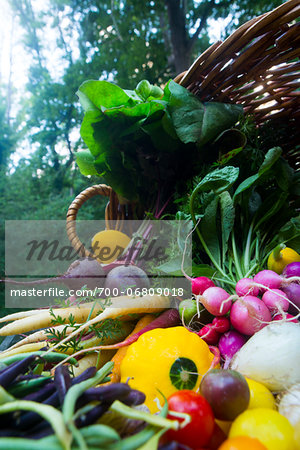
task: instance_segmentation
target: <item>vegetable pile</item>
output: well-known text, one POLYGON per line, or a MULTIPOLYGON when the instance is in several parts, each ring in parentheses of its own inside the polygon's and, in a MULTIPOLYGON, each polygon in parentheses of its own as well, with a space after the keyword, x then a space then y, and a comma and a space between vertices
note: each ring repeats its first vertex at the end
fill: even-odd
MULTIPOLYGON (((0 353, 0 449, 18 448, 131 450, 245 450, 299 450, 300 422, 300 227, 299 204, 300 172, 290 166, 277 143, 272 142, 272 123, 265 124, 263 131, 255 127, 250 116, 243 117, 241 107, 214 103, 203 104, 184 88, 171 81, 161 90, 144 80, 132 92, 103 81, 89 81, 80 86, 78 94, 85 113, 81 131, 83 140, 89 148, 78 153, 77 162, 84 175, 101 175, 117 194, 121 205, 126 204, 135 218, 145 218, 141 233, 146 241, 149 236, 148 217, 163 220, 164 213, 181 223, 185 239, 193 232, 193 256, 192 277, 185 272, 185 245, 178 245, 177 253, 167 252, 168 260, 157 268, 158 275, 172 277, 179 273, 189 280, 191 290, 173 298, 152 284, 143 267, 133 260, 126 266, 122 257, 104 262, 98 254, 95 259, 76 262, 59 280, 80 287, 88 280, 94 286, 104 277, 104 285, 118 294, 125 288, 136 287, 140 295, 97 296, 92 298, 70 298, 66 305, 11 314, 1 319, 0 336, 18 336, 15 343, 0 353)), ((97 239, 123 240, 128 244, 128 237, 113 229, 96 234, 97 239)))

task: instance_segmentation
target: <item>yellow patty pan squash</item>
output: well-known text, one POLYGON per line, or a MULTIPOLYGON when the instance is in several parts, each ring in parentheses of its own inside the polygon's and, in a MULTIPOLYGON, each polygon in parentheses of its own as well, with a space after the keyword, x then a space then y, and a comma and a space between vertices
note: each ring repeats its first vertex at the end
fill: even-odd
POLYGON ((153 414, 159 409, 155 400, 157 397, 163 404, 163 399, 159 391, 167 398, 173 393, 178 390, 187 389, 196 391, 199 387, 203 375, 210 369, 214 356, 210 351, 208 345, 196 334, 181 326, 162 329, 160 328, 149 331, 140 336, 138 340, 129 347, 121 365, 121 382, 126 382, 129 378, 129 384, 132 388, 140 390, 145 393, 146 397, 145 403, 153 414))
POLYGON ((289 264, 293 262, 300 262, 300 255, 296 251, 291 248, 287 247, 283 244, 279 244, 269 255, 267 263, 268 269, 280 274, 282 273, 285 267, 289 264))

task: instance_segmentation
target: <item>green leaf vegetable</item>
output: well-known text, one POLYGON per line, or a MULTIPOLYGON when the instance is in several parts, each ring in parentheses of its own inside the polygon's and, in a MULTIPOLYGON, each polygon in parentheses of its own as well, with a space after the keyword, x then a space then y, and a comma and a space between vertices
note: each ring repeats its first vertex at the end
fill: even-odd
POLYGON ((218 136, 236 123, 242 113, 242 106, 217 103, 203 103, 186 89, 171 80, 166 85, 163 90, 143 79, 134 91, 124 90, 114 84, 104 81, 87 81, 80 86, 78 96, 85 113, 81 128, 81 135, 88 149, 77 153, 77 164, 84 175, 100 174, 118 195, 121 202, 133 202, 140 207, 135 210, 150 211, 156 218, 160 216, 170 197, 176 193, 180 195, 185 193, 187 189, 186 185, 200 170, 204 162, 212 163, 216 159, 214 154, 208 151, 209 147, 218 136))

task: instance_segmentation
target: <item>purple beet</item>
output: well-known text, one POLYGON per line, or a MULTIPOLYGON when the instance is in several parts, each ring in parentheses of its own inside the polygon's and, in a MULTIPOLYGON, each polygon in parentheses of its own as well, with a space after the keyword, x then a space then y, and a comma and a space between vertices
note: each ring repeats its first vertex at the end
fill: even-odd
POLYGON ((76 290, 80 288, 85 285, 90 289, 94 289, 98 287, 102 287, 105 274, 101 265, 96 259, 90 258, 85 258, 74 261, 64 274, 57 277, 43 279, 39 280, 31 281, 17 281, 10 279, 0 280, 2 282, 29 286, 49 283, 56 282, 60 282, 66 285, 70 289, 76 290))

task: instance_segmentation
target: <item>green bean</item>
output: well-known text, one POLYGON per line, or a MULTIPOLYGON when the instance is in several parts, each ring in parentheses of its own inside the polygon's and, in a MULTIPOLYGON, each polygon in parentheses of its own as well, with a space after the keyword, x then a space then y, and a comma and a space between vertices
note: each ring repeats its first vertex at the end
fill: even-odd
POLYGON ((151 439, 159 429, 158 428, 151 425, 149 425, 144 429, 136 434, 126 438, 119 442, 114 443, 108 447, 108 450, 133 450, 137 449, 141 446, 143 445, 151 439))
POLYGON ((22 397, 41 387, 45 384, 53 377, 41 377, 39 378, 35 378, 27 380, 20 381, 16 383, 9 388, 9 393, 15 396, 16 397, 22 397))
POLYGON ((87 443, 91 445, 96 444, 100 444, 115 442, 120 440, 120 437, 117 432, 113 428, 103 424, 96 424, 92 425, 82 428, 80 431, 83 436, 87 441, 87 443))
POLYGON ((155 415, 129 407, 125 405, 118 400, 117 400, 111 405, 110 410, 114 411, 130 419, 142 420, 151 425, 162 428, 177 430, 179 427, 179 422, 175 420, 170 420, 165 418, 160 415, 155 415))
POLYGON ((0 385, 0 405, 4 404, 8 402, 14 401, 16 399, 11 395, 0 385))
MULTIPOLYGON (((159 419, 159 424, 157 423, 158 426, 149 425, 144 429, 138 433, 134 435, 124 439, 120 442, 114 443, 114 445, 109 447, 109 450, 134 450, 138 449, 145 444, 154 437, 157 432, 159 432, 159 427, 166 426, 166 418, 168 411, 168 404, 166 399, 162 393, 164 400, 164 404, 161 411, 160 411, 159 415, 155 416, 155 420, 159 419)), ((151 414, 130 408, 126 406, 126 409, 120 407, 120 405, 115 405, 117 401, 116 400, 112 406, 116 406, 115 412, 116 411, 127 417, 136 418, 141 420, 148 419, 148 416, 152 416, 151 414), (122 413, 120 412, 122 409, 122 413)), ((177 428, 179 425, 177 421, 177 428)), ((164 428, 164 432, 165 430, 168 428, 164 428)))
POLYGON ((60 445, 58 441, 54 442, 50 442, 47 446, 47 443, 41 445, 41 440, 37 440, 21 438, 11 437, 0 438, 0 449, 3 450, 42 450, 57 450, 62 450, 63 447, 60 445))
POLYGON ((112 370, 114 363, 112 362, 108 362, 98 371, 96 373, 93 377, 83 381, 75 385, 71 386, 66 395, 65 398, 62 411, 65 422, 67 423, 72 419, 74 415, 75 407, 77 400, 86 390, 100 383, 103 378, 107 376, 108 373, 112 370))
MULTIPOLYGON (((51 363, 55 363, 60 362, 69 357, 70 356, 62 353, 54 352, 47 353, 43 351, 36 351, 34 352, 20 353, 13 355, 10 356, 1 360, 5 365, 9 365, 17 361, 19 361, 27 357, 32 355, 34 356, 38 356, 44 361, 51 363)), ((78 363, 76 359, 75 358, 71 358, 67 361, 71 364, 77 365, 78 363)))
POLYGON ((151 438, 143 445, 139 447, 139 450, 150 450, 157 449, 159 444, 159 441, 161 437, 166 431, 166 429, 161 429, 151 438))
POLYGON ((41 404, 36 402, 23 400, 16 400, 18 401, 13 401, 0 406, 0 414, 12 412, 18 410, 23 410, 32 411, 42 416, 45 420, 49 422, 53 429, 61 445, 64 450, 69 450, 71 442, 72 437, 65 425, 63 420, 62 413, 55 408, 49 405, 41 404))
POLYGON ((113 367, 114 363, 112 362, 108 362, 98 371, 96 373, 93 377, 83 381, 75 385, 71 386, 66 395, 63 405, 62 412, 64 420, 68 427, 70 431, 79 445, 79 448, 82 450, 88 449, 86 445, 84 437, 76 427, 74 422, 75 406, 78 398, 88 389, 101 382, 111 371, 113 367))

